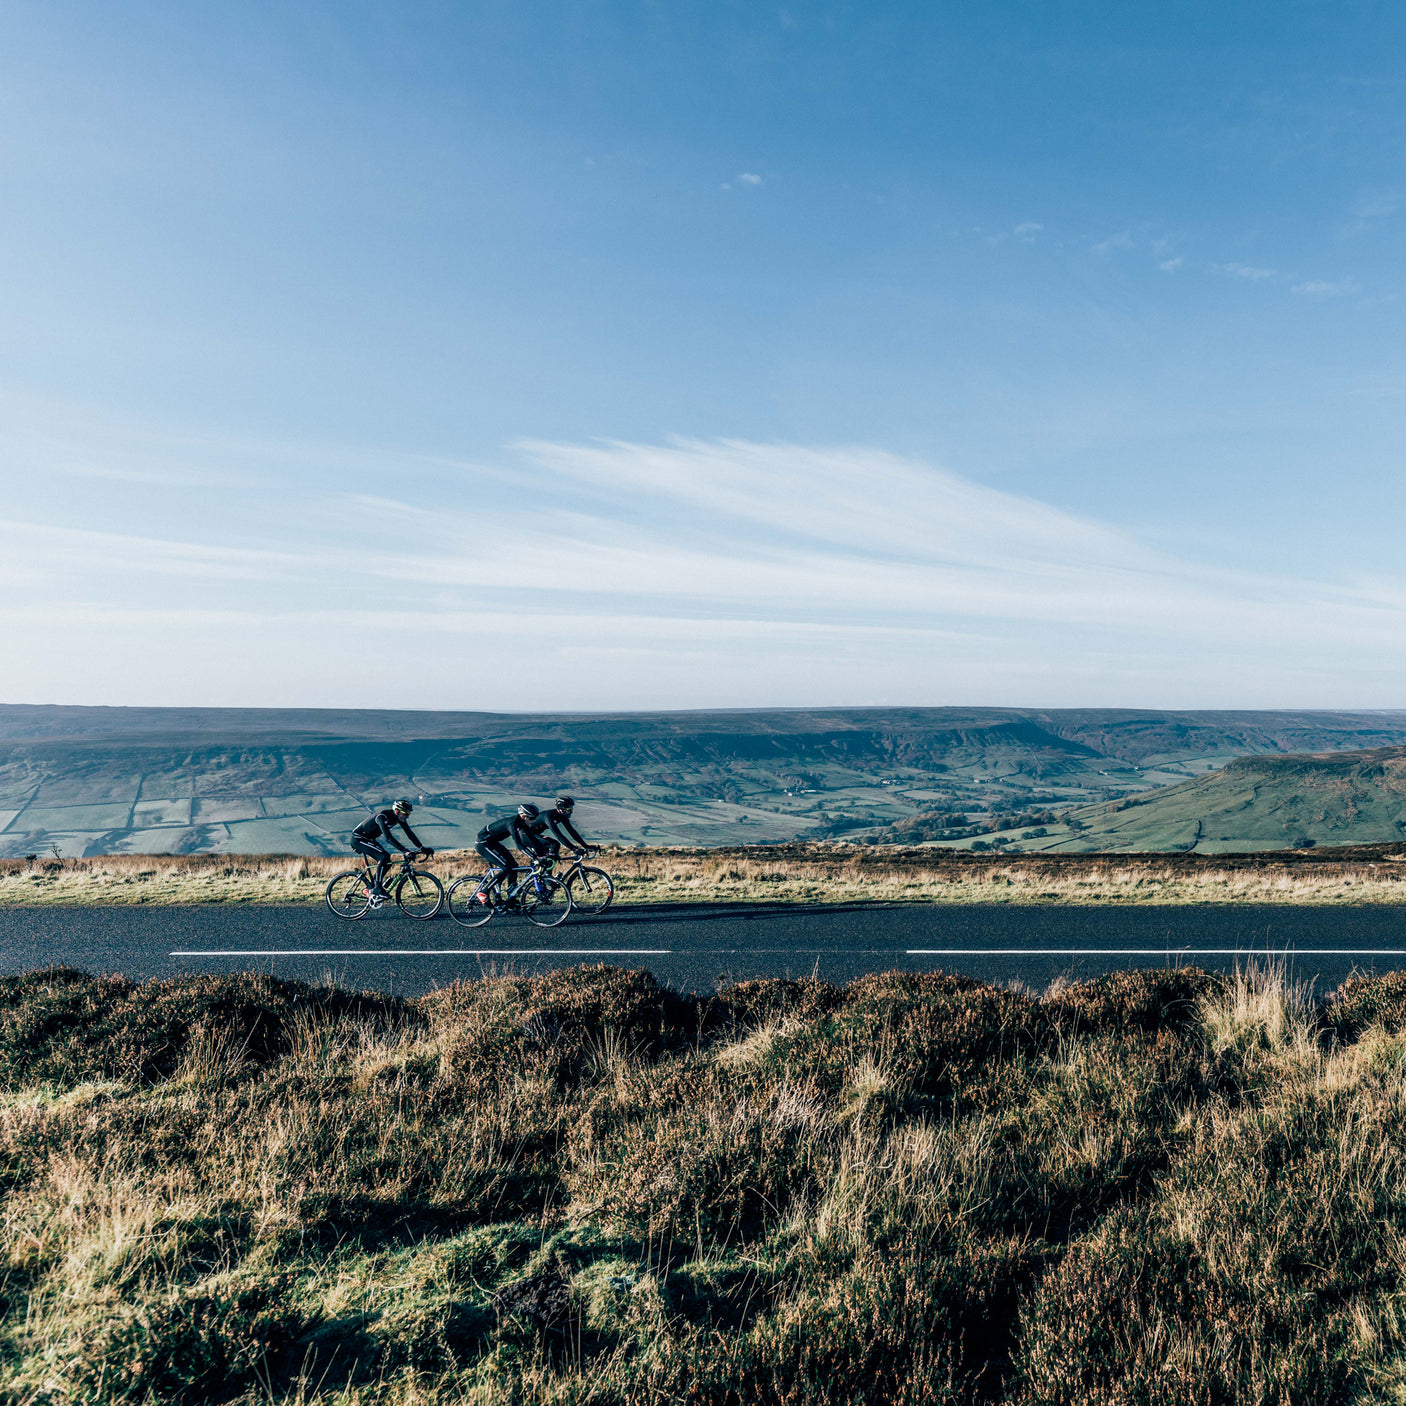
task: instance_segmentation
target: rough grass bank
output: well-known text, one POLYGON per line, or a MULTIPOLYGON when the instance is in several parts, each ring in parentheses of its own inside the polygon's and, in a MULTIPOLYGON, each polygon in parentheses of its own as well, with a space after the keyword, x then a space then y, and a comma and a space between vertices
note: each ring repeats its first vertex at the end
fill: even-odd
MULTIPOLYGON (((627 849, 603 851, 597 861, 616 875, 618 903, 798 903, 890 902, 1149 905, 1198 903, 1399 904, 1406 902, 1406 849, 1396 844, 1243 855, 1029 855, 1003 860, 948 849, 853 845, 840 843, 710 849, 627 849)), ((329 877, 352 866, 352 856, 201 855, 123 855, 60 859, 0 860, 0 906, 320 902, 329 877)), ((430 866, 443 880, 482 869, 476 854, 442 851, 430 866)))
POLYGON ((1352 983, 1320 1006, 1270 972, 1223 979, 1192 970, 1119 974, 1036 997, 939 974, 874 976, 840 989, 816 982, 749 982, 708 998, 681 998, 638 971, 583 969, 457 985, 411 1002, 244 976, 146 983, 53 970, 0 981, 0 1176, 3 1180, 0 1399, 16 1403, 864 1403, 1396 1402, 1406 1391, 1406 975, 1352 983))

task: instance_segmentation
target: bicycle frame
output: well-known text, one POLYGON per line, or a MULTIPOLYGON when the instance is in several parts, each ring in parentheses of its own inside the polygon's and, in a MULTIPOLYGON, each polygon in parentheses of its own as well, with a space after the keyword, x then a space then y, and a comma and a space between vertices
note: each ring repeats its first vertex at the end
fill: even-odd
MULTIPOLYGON (((413 867, 414 856, 410 854, 399 855, 399 865, 398 870, 394 861, 386 868, 384 887, 388 893, 392 879, 399 874, 408 874, 416 872, 413 867)), ((368 888, 374 891, 377 863, 367 855, 362 855, 362 866, 368 888)))
POLYGON ((495 884, 500 893, 499 902, 506 904, 515 901, 534 879, 552 876, 550 863, 524 866, 518 865, 509 870, 505 870, 495 884), (505 890, 503 886, 509 875, 525 871, 524 877, 520 882, 505 890))

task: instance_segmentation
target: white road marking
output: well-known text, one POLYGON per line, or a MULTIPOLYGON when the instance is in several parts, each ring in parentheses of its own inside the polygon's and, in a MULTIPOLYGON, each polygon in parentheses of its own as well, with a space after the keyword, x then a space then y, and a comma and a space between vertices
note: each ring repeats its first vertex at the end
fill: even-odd
POLYGON ((174 951, 168 954, 173 957, 236 957, 307 956, 424 956, 470 955, 481 956, 514 955, 542 955, 553 956, 576 955, 670 955, 670 949, 269 949, 259 950, 174 951))
POLYGON ((1196 948, 1167 945, 1153 948, 1111 948, 1101 947, 1067 948, 1038 947, 1012 948, 906 949, 905 955, 984 956, 1069 955, 1148 956, 1171 955, 1218 955, 1283 956, 1327 955, 1336 956, 1406 956, 1406 949, 1356 949, 1288 947, 1284 948, 1196 948))

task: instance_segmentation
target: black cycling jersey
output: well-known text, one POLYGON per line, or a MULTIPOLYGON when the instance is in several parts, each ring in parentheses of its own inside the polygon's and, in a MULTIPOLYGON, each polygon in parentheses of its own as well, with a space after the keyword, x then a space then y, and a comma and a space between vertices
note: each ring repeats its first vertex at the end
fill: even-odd
POLYGON ((548 825, 544 814, 540 814, 537 818, 528 823, 528 827, 533 835, 541 851, 554 859, 559 856, 562 846, 547 833, 548 825))
POLYGON ((541 818, 559 841, 563 844, 584 850, 590 847, 573 825, 567 812, 554 808, 544 812, 541 818))
POLYGON ((531 831, 542 841, 584 850, 589 847, 573 826, 565 813, 552 809, 540 813, 538 817, 530 823, 531 831))
POLYGON ((509 839, 524 853, 539 856, 543 853, 541 846, 529 823, 514 814, 491 821, 482 828, 478 835, 479 842, 500 845, 509 839))
POLYGON ((383 838, 402 852, 406 852, 406 846, 402 845, 392 832, 393 827, 399 827, 410 839, 415 850, 425 848, 413 831, 406 820, 390 809, 385 809, 362 822, 353 832, 354 836, 366 840, 378 840, 383 838))

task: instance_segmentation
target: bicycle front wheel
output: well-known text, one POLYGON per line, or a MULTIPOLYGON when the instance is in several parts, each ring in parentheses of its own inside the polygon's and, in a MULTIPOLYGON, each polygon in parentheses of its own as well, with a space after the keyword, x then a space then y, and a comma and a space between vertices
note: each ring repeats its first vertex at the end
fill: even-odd
POLYGON ((359 871, 343 871, 333 876, 325 890, 326 903, 330 910, 339 917, 352 920, 361 918, 371 907, 371 894, 363 873, 359 871))
POLYGON ((411 870, 402 877, 395 890, 395 902, 406 916, 422 920, 433 918, 439 911, 444 899, 443 886, 436 876, 425 871, 411 870))
POLYGON ((563 922, 570 913, 572 905, 571 894, 565 884, 549 876, 539 875, 529 881, 517 896, 522 911, 529 920, 538 926, 553 927, 563 922))
POLYGON ((492 918, 495 909, 491 900, 492 896, 487 890, 488 875, 467 875, 456 879, 449 887, 447 895, 448 910, 452 919, 464 926, 475 927, 485 924, 492 918))
POLYGON ((589 866, 579 866, 566 879, 573 910, 588 916, 596 916, 604 913, 610 906, 614 897, 613 882, 610 875, 600 868, 589 866))

